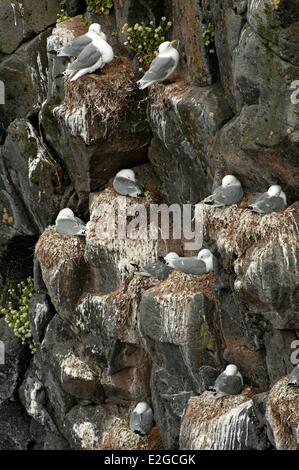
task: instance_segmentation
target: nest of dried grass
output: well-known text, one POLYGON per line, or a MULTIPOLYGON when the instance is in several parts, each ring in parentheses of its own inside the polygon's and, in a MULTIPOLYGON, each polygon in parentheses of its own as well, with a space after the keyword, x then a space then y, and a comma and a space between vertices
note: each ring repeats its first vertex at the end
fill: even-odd
POLYGON ((183 99, 190 90, 190 85, 183 80, 179 80, 166 86, 165 87, 165 83, 157 83, 153 85, 150 89, 150 97, 152 101, 152 105, 159 107, 165 110, 169 109, 180 100, 183 99))
POLYGON ((267 242, 276 240, 282 244, 285 244, 298 246, 299 240, 299 231, 295 216, 296 208, 291 207, 280 213, 274 213, 261 216, 247 209, 234 205, 223 209, 220 209, 204 206, 204 219, 205 235, 212 239, 217 240, 217 244, 219 248, 223 248, 228 254, 240 256, 244 254, 249 248, 261 242, 267 242))
POLYGON ((63 261, 70 262, 77 262, 80 260, 84 259, 85 243, 85 237, 73 237, 60 235, 56 230, 54 226, 51 226, 46 229, 37 242, 35 249, 35 253, 40 262, 42 267, 50 270, 63 261))
POLYGON ((274 385, 269 394, 268 399, 266 416, 271 425, 276 445, 278 450, 296 450, 296 444, 292 432, 292 424, 299 422, 299 389, 288 385, 288 377, 284 377, 274 385))
POLYGON ((91 122, 97 119, 104 123, 112 122, 116 125, 130 107, 133 97, 133 92, 136 88, 131 61, 127 58, 119 58, 114 60, 111 64, 106 65, 104 69, 97 74, 93 74, 87 75, 74 82, 68 81, 65 82, 65 95, 63 108, 66 114, 72 114, 82 108, 87 109, 91 122))
POLYGON ((170 294, 175 295, 180 295, 184 294, 188 297, 193 296, 198 293, 202 293, 206 295, 211 301, 217 303, 218 299, 214 291, 216 278, 214 273, 210 273, 203 275, 189 275, 179 272, 173 272, 167 279, 155 287, 155 292, 158 297, 162 297, 166 296, 170 294))

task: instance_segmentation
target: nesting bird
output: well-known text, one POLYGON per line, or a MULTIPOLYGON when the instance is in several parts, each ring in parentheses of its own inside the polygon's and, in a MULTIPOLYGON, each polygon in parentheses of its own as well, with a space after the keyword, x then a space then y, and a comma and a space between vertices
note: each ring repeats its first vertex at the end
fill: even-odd
POLYGON ((243 197, 243 190, 240 182, 235 176, 231 175, 226 175, 222 181, 222 185, 217 188, 216 189, 213 194, 204 199, 203 202, 205 204, 211 205, 215 207, 221 207, 228 206, 239 203, 243 197))
POLYGON ((131 431, 142 436, 147 435, 154 426, 154 416, 152 408, 145 402, 140 402, 133 411, 131 416, 130 423, 130 427, 131 431))
POLYGON ((114 57, 114 53, 112 48, 105 39, 96 34, 92 38, 91 42, 86 45, 79 54, 76 60, 70 63, 67 68, 63 75, 66 77, 70 78, 70 81, 76 81, 81 77, 87 74, 92 73, 99 69, 101 69, 107 64, 112 61, 114 57))
POLYGON ((287 204, 287 199, 285 194, 282 189, 279 185, 274 185, 269 188, 269 190, 258 197, 249 207, 253 211, 262 214, 268 214, 274 212, 279 212, 286 208, 287 204))
POLYGON ((56 219, 55 225, 56 227, 56 231, 62 235, 81 236, 85 236, 86 230, 86 226, 84 222, 80 218, 76 217, 71 209, 67 208, 61 210, 56 219))
POLYGON ((215 260, 213 255, 210 250, 204 249, 199 252, 197 256, 189 257, 180 257, 175 253, 170 253, 164 258, 167 265, 176 271, 182 272, 186 274, 198 275, 202 274, 206 274, 215 270, 215 260))
POLYGON ((142 185, 136 178, 134 171, 130 169, 125 169, 118 172, 113 181, 113 187, 116 192, 120 195, 132 197, 136 198, 144 196, 144 189, 142 185))
POLYGON ((107 41, 106 34, 101 31, 101 25, 97 23, 91 24, 87 33, 78 37, 74 39, 71 43, 67 44, 59 50, 57 56, 60 57, 73 57, 77 58, 84 48, 92 43, 93 39, 100 38, 107 41))
POLYGON ((148 71, 144 75, 137 83, 138 86, 141 90, 146 88, 157 82, 163 82, 173 74, 176 69, 178 65, 180 56, 177 50, 173 47, 177 40, 171 42, 167 41, 162 43, 159 47, 159 52, 157 57, 152 62, 148 71))
POLYGON ((232 395, 237 395, 241 393, 244 387, 243 379, 236 365, 231 364, 226 367, 225 371, 221 373, 218 377, 215 382, 214 389, 215 395, 219 398, 223 396, 232 395))
POLYGON ((299 363, 293 370, 290 374, 289 376, 288 385, 299 387, 299 363))

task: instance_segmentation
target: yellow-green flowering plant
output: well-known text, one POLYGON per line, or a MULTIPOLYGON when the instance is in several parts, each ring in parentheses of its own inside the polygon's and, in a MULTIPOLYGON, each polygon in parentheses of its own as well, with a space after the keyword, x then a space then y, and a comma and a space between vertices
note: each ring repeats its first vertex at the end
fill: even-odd
POLYGON ((15 335, 21 340, 22 344, 27 344, 33 354, 36 350, 36 346, 31 333, 29 321, 29 301, 33 294, 33 281, 31 277, 28 277, 25 281, 19 282, 15 288, 12 287, 8 289, 9 299, 6 306, 0 309, 1 314, 5 316, 5 319, 10 328, 14 331, 15 335))
POLYGON ((87 4, 88 10, 89 11, 93 13, 101 14, 105 15, 109 15, 111 8, 112 10, 113 4, 113 0, 87 0, 87 4))
POLYGON ((142 69, 147 69, 155 57, 159 47, 166 39, 166 35, 172 26, 172 22, 169 21, 163 16, 158 26, 152 21, 148 24, 143 23, 137 23, 133 25, 124 24, 122 31, 124 35, 126 33, 127 39, 124 44, 127 48, 133 52, 137 58, 142 69))

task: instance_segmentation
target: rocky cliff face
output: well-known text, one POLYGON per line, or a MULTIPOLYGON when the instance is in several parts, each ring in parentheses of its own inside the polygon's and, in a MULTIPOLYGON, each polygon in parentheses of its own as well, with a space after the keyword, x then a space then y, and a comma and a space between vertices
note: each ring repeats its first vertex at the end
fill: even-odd
MULTIPOLYGON (((34 291, 30 301, 30 327, 38 349, 33 356, 9 328, 4 318, 0 318, 0 339, 6 345, 5 365, 0 365, 0 449, 296 449, 294 426, 299 423, 299 391, 288 388, 286 376, 292 368, 291 355, 299 339, 299 168, 299 106, 292 101, 293 82, 299 79, 299 7, 293 1, 177 0, 115 0, 110 16, 89 15, 89 19, 101 23, 118 57, 100 73, 89 75, 74 83, 65 83, 58 77, 67 64, 54 53, 61 46, 87 30, 79 16, 55 25, 59 0, 43 0, 37 9, 34 1, 15 2, 3 0, 0 15, 0 78, 6 87, 6 104, 0 106, 0 274, 1 302, 6 305, 10 284, 34 275, 34 291), (173 250, 184 255, 184 240, 102 238, 98 232, 107 222, 103 209, 106 203, 117 214, 120 209, 109 179, 120 169, 133 167, 146 187, 146 196, 142 201, 147 219, 152 203, 193 204, 206 197, 225 174, 232 173, 240 179, 247 195, 243 204, 224 209, 207 208, 204 212, 204 241, 220 262, 217 273, 199 277, 173 273, 164 282, 136 276, 135 269, 173 250), (158 20, 164 15, 173 22, 172 36, 180 40, 181 63, 173 81, 155 86, 147 93, 136 90, 136 65, 123 45, 123 24, 158 20), (282 213, 263 216, 248 212, 246 201, 256 192, 265 191, 272 184, 281 184, 291 206, 282 213), (213 401, 207 391, 227 362, 237 364, 247 385, 241 395, 213 401), (70 207, 88 223, 86 239, 59 235, 52 226, 60 209, 70 207), (152 403, 157 426, 144 438, 130 432, 129 415, 140 399, 152 403), (210 23, 215 31, 215 53, 209 53, 202 39, 210 23)), ((85 2, 66 2, 69 15, 85 12, 85 2)), ((126 199, 127 206, 133 210, 134 201, 126 199)))

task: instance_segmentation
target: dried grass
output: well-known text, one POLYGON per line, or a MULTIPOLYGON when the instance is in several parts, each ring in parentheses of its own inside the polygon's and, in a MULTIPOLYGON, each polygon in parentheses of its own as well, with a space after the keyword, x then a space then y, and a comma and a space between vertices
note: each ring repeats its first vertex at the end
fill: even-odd
POLYGON ((41 264, 46 269, 50 270, 63 261, 74 262, 84 259, 85 243, 85 238, 79 237, 64 236, 59 234, 56 230, 54 226, 51 226, 46 229, 37 242, 35 249, 35 253, 41 264))
POLYGON ((68 81, 65 82, 65 87, 64 110, 65 114, 70 114, 75 113, 79 109, 84 108, 88 110, 89 116, 92 123, 96 118, 105 123, 112 121, 116 125, 126 111, 130 108, 133 92, 136 88, 134 81, 134 74, 131 62, 128 58, 119 58, 114 60, 111 64, 106 65, 104 69, 97 74, 93 74, 87 75, 74 82, 68 81))
POLYGON ((276 240, 283 244, 293 245, 298 246, 299 238, 298 240, 299 231, 295 216, 296 208, 291 207, 280 213, 274 213, 261 216, 247 209, 234 205, 227 208, 220 209, 204 206, 204 217, 205 235, 217 241, 218 248, 223 249, 230 255, 242 256, 249 248, 261 242, 263 243, 276 240))

